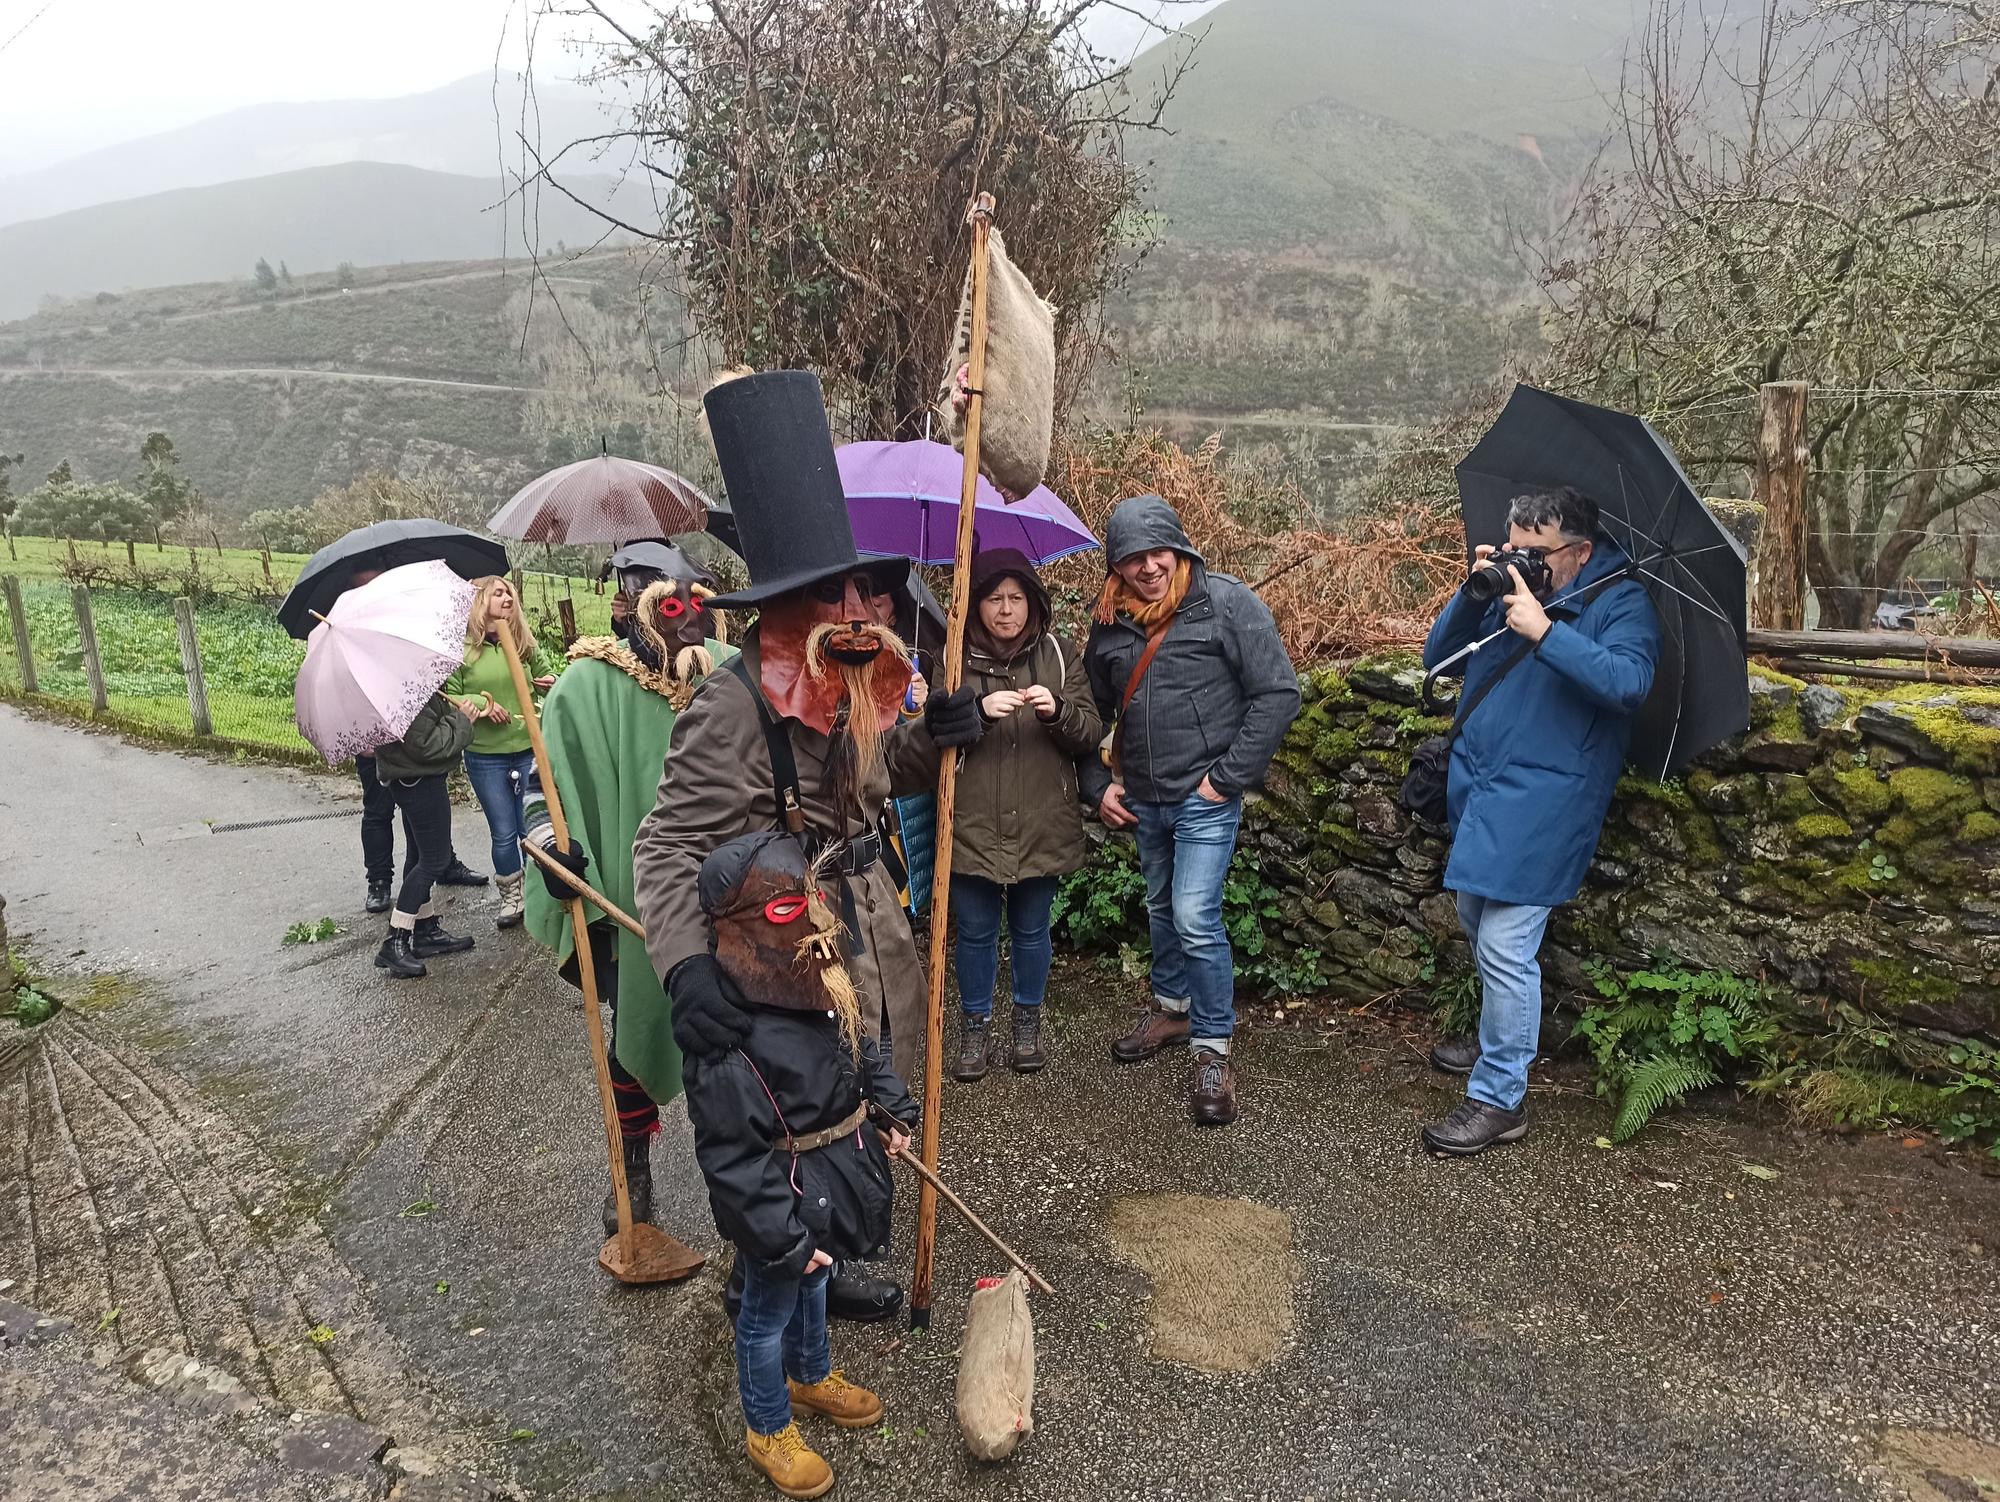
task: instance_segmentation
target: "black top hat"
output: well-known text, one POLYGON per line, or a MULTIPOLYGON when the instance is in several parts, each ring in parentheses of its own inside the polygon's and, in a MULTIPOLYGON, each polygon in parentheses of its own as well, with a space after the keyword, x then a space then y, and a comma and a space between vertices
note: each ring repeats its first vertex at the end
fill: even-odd
POLYGON ((863 569, 876 577, 884 589, 899 589, 911 571, 908 558, 864 558, 857 552, 838 471, 820 381, 811 371, 777 371, 731 379, 707 392, 705 410, 751 581, 748 587, 710 602, 715 609, 760 605, 800 588, 863 569))

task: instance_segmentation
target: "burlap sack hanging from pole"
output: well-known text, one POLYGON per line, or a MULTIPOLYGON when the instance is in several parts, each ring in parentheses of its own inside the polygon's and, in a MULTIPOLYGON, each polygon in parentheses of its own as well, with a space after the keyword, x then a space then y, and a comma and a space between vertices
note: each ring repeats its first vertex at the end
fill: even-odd
POLYGON ((1023 1436, 1031 1432, 1035 1370, 1034 1329, 1028 1302, 1028 1284, 1022 1272, 1015 1268, 1003 1278, 980 1278, 968 1303, 961 1349, 956 1402, 958 1420, 969 1452, 980 1460, 1000 1460, 1011 1456, 1023 1436))
MULTIPOLYGON (((1049 463, 1053 432, 1056 361, 1054 326, 1056 309, 1039 295, 1024 273, 1008 258, 999 229, 990 231, 987 296, 988 324, 980 462, 982 472, 1010 499, 1020 499, 1041 484, 1049 463)), ((963 380, 969 354, 971 285, 968 273, 952 353, 945 372, 937 406, 951 443, 962 451, 964 442, 963 380)))

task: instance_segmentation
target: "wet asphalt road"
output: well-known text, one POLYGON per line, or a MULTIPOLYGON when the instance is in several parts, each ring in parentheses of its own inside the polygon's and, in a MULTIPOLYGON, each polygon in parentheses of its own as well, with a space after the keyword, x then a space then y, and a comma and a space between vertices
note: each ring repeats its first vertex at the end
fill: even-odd
MULTIPOLYGON (((1134 986, 1076 965, 1060 975, 1048 1073, 947 1089, 944 1170, 1061 1290, 1039 1306, 1038 1432, 1004 1468, 965 1461, 951 1414, 954 1339, 968 1282, 995 1260, 946 1219, 935 1326, 928 1338, 836 1326, 835 1358, 889 1401, 886 1430, 827 1439, 844 1496, 882 1498, 1738 1498, 1950 1496, 1884 1453, 1941 1436, 2000 1445, 2000 1183, 1928 1148, 1804 1134, 1736 1112, 1679 1113, 1615 1153, 1593 1146, 1605 1118, 1571 1071, 1539 1076, 1528 1143, 1473 1163, 1433 1163, 1414 1149, 1414 1126, 1453 1097, 1423 1066, 1417 1030, 1308 1012, 1259 1022, 1240 1047, 1246 1119, 1229 1132, 1198 1133, 1180 1116, 1178 1060, 1114 1071, 1102 1048, 1134 986), (1148 1280, 1117 1260, 1100 1223, 1111 1199, 1162 1191, 1251 1197, 1288 1213, 1301 1274, 1279 1358, 1250 1375, 1211 1376, 1148 1356, 1148 1280)), ((10 924, 44 966, 126 973, 144 989, 100 1015, 277 1151, 405 1350, 442 1425, 532 1492, 666 1498, 765 1496, 743 1462, 718 1265, 680 1289, 624 1290, 594 1268, 603 1153, 578 1003, 529 940, 490 929, 490 892, 449 893, 445 921, 481 942, 422 983, 387 983, 369 962, 378 933, 362 914, 354 786, 348 781, 141 750, 0 710, 0 837, 10 924), (285 926, 329 914, 351 931, 323 946, 281 948, 285 926)), ((680 1117, 654 1152, 664 1225, 717 1252, 680 1117)), ((485 866, 484 827, 469 807, 456 817, 460 853, 485 866)))

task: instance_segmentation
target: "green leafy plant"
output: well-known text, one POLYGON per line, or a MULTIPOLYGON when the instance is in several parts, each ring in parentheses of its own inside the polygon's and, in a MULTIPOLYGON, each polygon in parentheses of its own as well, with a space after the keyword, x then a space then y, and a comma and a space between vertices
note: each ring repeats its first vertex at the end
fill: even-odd
POLYGON ((1875 883, 1887 883, 1895 880, 1899 874, 1897 869, 1884 854, 1878 852, 1871 858, 1867 871, 1868 879, 1875 883))
POLYGON ((1948 1144, 1965 1143, 1987 1135, 1993 1139, 1988 1154, 2000 1161, 2000 1051, 1979 1042, 1969 1040, 1951 1047, 1946 1057, 1958 1073, 1938 1090, 1940 1095, 1958 1106, 1937 1128, 1940 1139, 1948 1144))
POLYGON ((1595 1062, 1598 1095, 1618 1102, 1611 1136, 1616 1142, 1630 1139, 1665 1105, 1683 1100, 1691 1092, 1732 1077, 1749 1064, 1765 1061, 1779 1029, 1763 985, 1725 972, 1688 970, 1670 962, 1624 975, 1600 960, 1585 966, 1601 1001, 1585 1010, 1572 1034, 1587 1044, 1595 1062))
POLYGON ((332 940, 343 931, 332 917, 323 917, 316 921, 300 921, 293 924, 286 930, 281 942, 285 945, 317 944, 332 940))

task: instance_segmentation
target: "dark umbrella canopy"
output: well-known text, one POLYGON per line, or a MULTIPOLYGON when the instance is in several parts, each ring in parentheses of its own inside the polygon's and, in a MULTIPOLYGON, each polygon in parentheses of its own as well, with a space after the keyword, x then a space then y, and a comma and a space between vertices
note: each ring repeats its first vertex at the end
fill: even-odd
POLYGON ((1704 507, 1665 440, 1640 418, 1518 384, 1501 415, 1457 469, 1469 550, 1481 543, 1502 544, 1507 539, 1507 508, 1514 497, 1531 490, 1572 486, 1598 501, 1602 529, 1630 558, 1630 576, 1648 590, 1660 620, 1661 648, 1651 696, 1635 718, 1628 756, 1632 763, 1657 778, 1671 776, 1703 751, 1749 726, 1745 643, 1747 607, 1745 550, 1704 507))
POLYGON ((439 560, 462 578, 471 579, 507 573, 510 564, 503 545, 462 528, 427 519, 393 519, 357 529, 316 552, 304 566, 278 611, 279 622, 292 638, 306 639, 315 625, 314 613, 327 614, 336 598, 350 586, 353 573, 366 569, 382 570, 422 561, 439 560))

